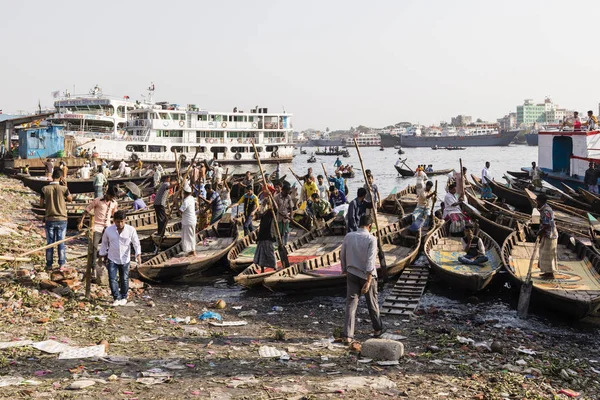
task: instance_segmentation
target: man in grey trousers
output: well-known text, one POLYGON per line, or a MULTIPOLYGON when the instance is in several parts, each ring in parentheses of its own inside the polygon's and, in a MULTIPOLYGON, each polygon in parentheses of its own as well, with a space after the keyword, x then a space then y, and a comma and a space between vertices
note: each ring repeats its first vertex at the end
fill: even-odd
POLYGON ((359 223, 359 229, 355 232, 350 232, 346 234, 341 250, 340 258, 343 272, 347 274, 347 287, 344 334, 343 343, 351 343, 354 339, 355 317, 360 294, 365 295, 366 302, 373 327, 375 337, 379 337, 385 330, 379 312, 378 302, 376 260, 377 250, 377 238, 370 233, 374 218, 370 215, 361 215, 359 223))

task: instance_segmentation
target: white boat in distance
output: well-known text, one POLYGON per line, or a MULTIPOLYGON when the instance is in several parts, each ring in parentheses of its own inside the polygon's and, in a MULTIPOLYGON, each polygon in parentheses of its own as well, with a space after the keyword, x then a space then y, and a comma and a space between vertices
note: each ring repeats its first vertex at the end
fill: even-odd
POLYGON ((72 98, 68 96, 55 102, 57 113, 50 122, 65 125, 64 136, 73 136, 76 146, 96 154, 100 158, 110 160, 126 160, 150 162, 171 163, 175 162, 174 151, 184 160, 191 160, 198 150, 197 160, 216 160, 224 164, 254 163, 255 157, 251 142, 256 144, 261 161, 266 163, 291 162, 293 155, 293 138, 292 113, 269 113, 267 108, 253 108, 248 113, 235 108, 230 112, 214 112, 201 109, 191 103, 185 107, 166 102, 153 103, 154 85, 150 85, 147 102, 134 102, 127 99, 104 96, 97 85, 88 95, 72 98))

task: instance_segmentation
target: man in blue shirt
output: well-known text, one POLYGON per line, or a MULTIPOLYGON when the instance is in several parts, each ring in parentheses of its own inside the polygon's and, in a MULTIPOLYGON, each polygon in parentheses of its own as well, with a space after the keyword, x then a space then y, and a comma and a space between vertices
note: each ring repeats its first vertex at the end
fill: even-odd
POLYGON ((335 162, 334 163, 334 167, 339 168, 341 165, 342 167, 342 161, 338 158, 340 157, 337 157, 335 162))
POLYGON ((346 194, 345 189, 345 182, 343 177, 342 176, 341 171, 337 171, 336 173, 336 177, 330 177, 328 178, 329 182, 333 183, 336 188, 341 192, 345 194, 346 194))
POLYGON ((212 184, 207 184, 203 186, 206 191, 206 197, 199 197, 211 206, 211 218, 210 223, 211 225, 221 219, 224 213, 224 207, 219 194, 212 189, 212 184))
POLYGON ((332 208, 334 208, 347 203, 347 201, 346 197, 343 192, 339 191, 336 187, 332 186, 330 188, 330 192, 331 194, 329 200, 330 203, 332 208))
POLYGON ((359 227, 360 219, 363 215, 366 215, 366 211, 368 208, 372 208, 372 204, 365 200, 367 193, 366 189, 360 187, 357 192, 357 198, 350 202, 348 209, 347 218, 347 232, 353 232, 357 231, 359 227))

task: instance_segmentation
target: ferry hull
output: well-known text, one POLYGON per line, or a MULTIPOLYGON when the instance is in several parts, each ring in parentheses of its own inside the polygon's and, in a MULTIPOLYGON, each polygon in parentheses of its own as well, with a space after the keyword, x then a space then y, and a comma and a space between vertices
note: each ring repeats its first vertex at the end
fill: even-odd
POLYGON ((384 147, 389 147, 400 146, 400 138, 398 135, 384 134, 380 134, 381 144, 384 147))
POLYGON ((528 146, 538 146, 538 134, 530 134, 532 133, 524 135, 528 146))
POLYGON ((403 147, 431 147, 435 146, 442 147, 454 146, 465 147, 492 146, 508 146, 520 131, 515 130, 513 131, 505 131, 500 134, 468 136, 408 136, 404 135, 399 138, 399 142, 392 144, 388 141, 385 142, 382 135, 382 143, 387 147, 395 145, 399 145, 403 147))

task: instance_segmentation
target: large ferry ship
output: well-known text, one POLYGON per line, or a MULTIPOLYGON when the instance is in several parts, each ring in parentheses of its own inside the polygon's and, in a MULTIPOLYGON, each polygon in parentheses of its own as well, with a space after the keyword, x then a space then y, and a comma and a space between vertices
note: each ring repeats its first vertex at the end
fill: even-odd
POLYGON ((413 134, 395 135, 381 133, 381 142, 384 147, 400 146, 405 147, 431 147, 435 146, 442 147, 456 146, 463 147, 490 146, 508 146, 509 144, 519 132, 519 130, 513 130, 500 132, 495 128, 482 126, 474 128, 464 128, 456 130, 442 130, 441 135, 422 135, 420 130, 415 129, 413 134))
POLYGON ((119 99, 103 95, 98 87, 94 88, 88 96, 66 97, 55 102, 57 113, 51 122, 65 124, 65 135, 72 135, 77 146, 90 150, 100 158, 110 160, 141 160, 147 162, 173 163, 175 151, 181 159, 191 160, 195 155, 197 160, 217 160, 224 164, 253 163, 255 158, 252 142, 256 145, 261 161, 266 163, 291 162, 293 155, 293 144, 292 113, 269 113, 267 108, 254 108, 246 112, 234 107, 232 112, 215 112, 202 109, 193 104, 182 106, 167 102, 153 103, 154 84, 148 88, 148 100, 143 102, 132 102, 127 98, 119 99))
POLYGON ((380 147, 381 143, 381 140, 378 134, 374 133, 360 133, 351 138, 344 138, 344 146, 354 146, 354 138, 356 139, 357 143, 360 147, 380 147))

